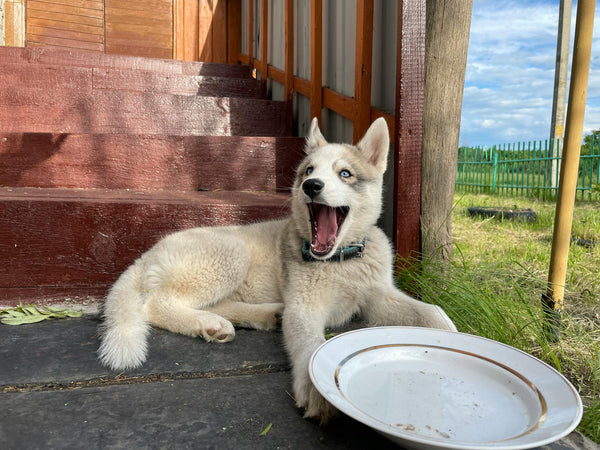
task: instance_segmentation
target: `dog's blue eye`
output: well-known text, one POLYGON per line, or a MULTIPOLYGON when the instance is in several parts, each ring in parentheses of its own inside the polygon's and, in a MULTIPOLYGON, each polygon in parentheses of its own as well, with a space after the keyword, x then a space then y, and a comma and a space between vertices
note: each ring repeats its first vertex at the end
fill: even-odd
POLYGON ((343 170, 338 174, 343 178, 349 178, 353 175, 347 170, 343 170))
POLYGON ((314 167, 310 166, 306 168, 305 175, 309 175, 313 172, 313 168, 314 167))

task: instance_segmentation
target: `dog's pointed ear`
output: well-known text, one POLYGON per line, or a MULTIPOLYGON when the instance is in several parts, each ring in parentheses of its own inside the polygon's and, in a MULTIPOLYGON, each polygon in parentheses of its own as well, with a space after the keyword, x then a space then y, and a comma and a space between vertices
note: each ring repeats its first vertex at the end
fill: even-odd
POLYGON ((310 153, 314 149, 323 146, 327 145, 327 142, 320 130, 318 124, 318 120, 316 117, 312 119, 309 131, 306 137, 305 153, 310 153))
POLYGON ((367 158, 369 163, 376 167, 376 168, 380 173, 384 173, 387 167, 387 156, 389 149, 390 142, 388 126, 384 118, 382 116, 373 122, 363 137, 359 142, 357 146, 367 158))

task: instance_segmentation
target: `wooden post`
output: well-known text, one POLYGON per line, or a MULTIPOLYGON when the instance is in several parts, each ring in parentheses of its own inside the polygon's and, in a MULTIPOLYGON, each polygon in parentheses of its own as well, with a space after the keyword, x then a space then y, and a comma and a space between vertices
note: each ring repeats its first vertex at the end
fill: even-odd
POLYGON ((310 104, 311 118, 316 117, 320 124, 323 101, 322 74, 322 0, 311 0, 311 77, 310 104))
POLYGON ((254 0, 248 0, 248 58, 248 62, 251 72, 255 78, 254 67, 254 54, 253 50, 254 46, 254 0))
POLYGON ((241 51, 241 35, 242 31, 241 26, 241 0, 227 0, 227 43, 228 63, 233 64, 238 63, 238 57, 241 51))
POLYGON ((7 46, 24 47, 26 34, 25 31, 25 0, 6 0, 5 5, 5 45, 7 46))
POLYGON ((398 7, 396 90, 395 123, 395 131, 393 139, 395 149, 394 160, 394 244, 398 255, 405 258, 417 255, 420 250, 420 226, 421 178, 422 130, 424 95, 425 33, 425 0, 399 0, 398 7))
POLYGON ((596 0, 578 0, 577 10, 573 57, 563 152, 558 191, 547 291, 542 298, 543 306, 547 316, 547 325, 548 337, 554 341, 558 341, 560 322, 560 313, 564 306, 564 288, 566 276, 578 172, 589 72, 595 4, 596 0))
POLYGON ((290 135, 293 125, 293 105, 294 83, 294 4, 293 0, 286 0, 284 14, 285 18, 284 43, 284 93, 287 106, 286 107, 288 132, 290 135))
POLYGON ((261 70, 261 79, 265 84, 267 80, 268 62, 268 0, 261 0, 261 24, 260 35, 261 57, 260 72, 261 70))
POLYGON ((369 127, 371 118, 371 86, 372 64, 373 30, 374 0, 358 0, 357 2, 355 74, 355 91, 354 96, 356 104, 355 109, 355 115, 353 130, 353 137, 354 143, 357 143, 369 127))

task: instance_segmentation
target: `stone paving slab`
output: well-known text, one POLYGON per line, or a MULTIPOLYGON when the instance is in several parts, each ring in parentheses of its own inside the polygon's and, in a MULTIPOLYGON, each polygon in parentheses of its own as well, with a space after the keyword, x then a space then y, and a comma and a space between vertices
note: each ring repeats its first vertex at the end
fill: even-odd
MULTIPOLYGON (((0 325, 0 449, 109 449, 113 448, 242 449, 378 449, 399 448, 369 428, 343 414, 324 427, 304 418, 291 399, 291 376, 280 332, 236 331, 236 340, 224 345, 212 344, 159 330, 152 331, 148 361, 142 368, 118 375, 100 366, 96 359, 98 318, 88 317, 13 327, 0 325), (269 423, 273 427, 263 436, 259 436, 269 423)), ((575 432, 564 439, 542 448, 546 450, 596 450, 600 447, 575 432)))

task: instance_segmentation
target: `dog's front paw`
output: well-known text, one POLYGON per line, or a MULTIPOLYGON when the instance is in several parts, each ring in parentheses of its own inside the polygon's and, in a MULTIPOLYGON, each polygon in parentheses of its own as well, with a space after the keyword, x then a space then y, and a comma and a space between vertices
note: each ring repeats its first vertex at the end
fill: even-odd
POLYGON ((303 377, 295 385, 294 393, 297 407, 305 410, 304 417, 319 421, 320 425, 326 424, 331 418, 337 414, 338 410, 325 400, 325 399, 312 384, 308 377, 303 377))
POLYGON ((311 385, 308 404, 306 407, 304 417, 319 421, 320 425, 326 425, 334 416, 338 414, 338 410, 332 405, 311 385))
POLYGON ((264 330, 271 330, 275 329, 281 325, 282 318, 283 314, 283 310, 284 306, 283 303, 273 303, 266 305, 267 310, 265 315, 264 330))
POLYGON ((200 335, 208 342, 226 343, 232 341, 235 336, 235 330, 230 321, 215 315, 215 317, 210 320, 202 320, 200 327, 200 335))

